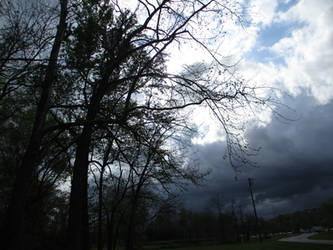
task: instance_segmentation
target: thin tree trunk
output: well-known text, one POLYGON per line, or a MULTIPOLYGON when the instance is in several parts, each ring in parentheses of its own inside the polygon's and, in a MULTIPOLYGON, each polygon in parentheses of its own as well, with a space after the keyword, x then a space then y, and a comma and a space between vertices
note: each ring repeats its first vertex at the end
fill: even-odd
POLYGON ((102 228, 102 208, 103 190, 103 177, 105 169, 104 163, 101 169, 99 183, 99 188, 98 209, 98 243, 97 250, 103 250, 103 246, 104 248, 102 233, 103 235, 102 228))
POLYGON ((29 142, 21 163, 16 172, 16 176, 12 193, 12 198, 8 210, 7 222, 5 228, 6 242, 9 242, 9 249, 15 249, 20 250, 24 249, 24 224, 25 210, 27 195, 34 171, 40 159, 40 151, 41 140, 49 104, 52 87, 55 79, 57 61, 61 45, 66 29, 67 6, 68 0, 61 0, 61 11, 59 23, 50 56, 50 58, 42 88, 41 96, 37 108, 32 131, 29 142))
POLYGON ((133 250, 134 246, 134 230, 135 214, 136 210, 134 206, 134 204, 132 204, 131 212, 130 217, 128 229, 127 233, 126 244, 126 250, 133 250))
POLYGON ((113 246, 114 240, 114 226, 113 222, 114 224, 113 216, 114 218, 113 214, 111 214, 111 218, 108 218, 107 225, 107 250, 112 250, 116 248, 113 248, 114 244, 113 246))
POLYGON ((102 217, 103 201, 103 191, 104 179, 104 175, 105 169, 108 163, 109 157, 111 151, 112 145, 112 141, 110 141, 107 146, 106 152, 105 152, 103 160, 103 163, 101 167, 99 182, 99 190, 98 205, 98 244, 97 249, 99 250, 103 250, 104 246, 102 225, 103 225, 102 217))
POLYGON ((123 220, 125 213, 123 213, 125 212, 121 213, 120 217, 116 225, 117 226, 112 226, 114 227, 113 242, 113 250, 116 250, 117 248, 120 232, 121 226, 121 222, 122 224, 123 220))
MULTIPOLYGON (((145 166, 140 176, 140 177, 139 181, 135 190, 133 190, 134 195, 131 206, 130 216, 128 229, 126 243, 126 250, 133 250, 134 248, 134 240, 135 222, 137 209, 137 205, 139 200, 139 196, 141 192, 142 187, 144 184, 145 175, 149 165, 151 157, 151 154, 149 153, 145 166)), ((132 180, 132 185, 134 185, 134 183, 132 180)), ((132 169, 135 166, 131 166, 132 169)))

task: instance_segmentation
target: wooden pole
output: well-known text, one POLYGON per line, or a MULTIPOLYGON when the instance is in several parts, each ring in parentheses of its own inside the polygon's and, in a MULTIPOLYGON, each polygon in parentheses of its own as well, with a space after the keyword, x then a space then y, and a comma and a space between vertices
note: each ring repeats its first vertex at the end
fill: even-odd
POLYGON ((249 188, 250 193, 252 201, 253 209, 254 209, 255 221, 255 229, 256 231, 259 235, 260 242, 262 242, 262 239, 261 234, 258 229, 258 219, 256 209, 255 203, 253 195, 252 186, 252 179, 250 178, 248 178, 249 188))

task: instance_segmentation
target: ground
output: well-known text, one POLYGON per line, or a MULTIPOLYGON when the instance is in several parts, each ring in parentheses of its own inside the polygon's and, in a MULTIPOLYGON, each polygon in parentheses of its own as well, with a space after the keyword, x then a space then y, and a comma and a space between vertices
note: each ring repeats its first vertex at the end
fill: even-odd
POLYGON ((163 248, 156 246, 156 248, 149 248, 149 249, 177 250, 290 250, 333 250, 333 246, 321 245, 313 244, 297 243, 281 242, 274 240, 266 240, 262 243, 258 242, 238 244, 215 245, 201 246, 195 246, 176 248, 163 248))
POLYGON ((333 240, 333 232, 321 232, 323 233, 319 233, 308 238, 315 240, 333 240))

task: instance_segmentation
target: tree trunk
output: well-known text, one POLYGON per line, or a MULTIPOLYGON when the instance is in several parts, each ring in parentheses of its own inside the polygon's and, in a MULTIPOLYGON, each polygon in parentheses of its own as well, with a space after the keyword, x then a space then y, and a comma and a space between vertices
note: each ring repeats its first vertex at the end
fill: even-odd
POLYGON ((139 196, 139 191, 140 193, 142 183, 139 183, 137 188, 134 194, 133 200, 132 201, 130 215, 128 228, 126 242, 126 250, 133 250, 134 248, 134 237, 135 223, 137 207, 139 196))
MULTIPOLYGON (((135 223, 137 208, 138 203, 141 192, 142 187, 145 181, 145 175, 148 168, 151 157, 151 154, 149 153, 145 166, 141 174, 136 188, 133 192, 134 198, 133 196, 131 207, 129 223, 128 228, 126 243, 126 250, 133 250, 134 248, 134 239, 135 223)), ((132 169, 135 166, 131 166, 132 169)), ((134 185, 134 181, 132 184, 134 185)))
POLYGON ((94 121, 98 112, 100 102, 104 94, 107 87, 107 82, 101 82, 91 98, 91 100, 88 109, 86 120, 86 124, 83 128, 82 132, 77 142, 77 147, 73 172, 73 176, 71 189, 70 200, 69 218, 68 225, 67 244, 68 250, 90 250, 89 240, 88 205, 88 175, 89 159, 88 161, 92 133, 94 125, 94 121))
POLYGON ((99 110, 101 100, 107 91, 111 91, 117 87, 117 82, 112 83, 109 78, 113 71, 120 66, 125 57, 123 57, 118 59, 118 61, 112 63, 112 67, 109 67, 102 80, 96 84, 91 98, 89 103, 87 115, 85 119, 87 123, 84 127, 77 143, 77 148, 74 166, 70 200, 70 205, 68 229, 67 242, 68 250, 86 250, 90 249, 89 242, 88 207, 88 195, 87 190, 88 186, 87 182, 88 176, 88 167, 89 163, 88 159, 92 133, 96 116, 99 110))
POLYGON ((104 247, 103 232, 102 228, 103 229, 102 225, 103 225, 102 217, 103 197, 103 190, 104 178, 104 174, 106 167, 108 164, 108 162, 110 154, 112 147, 112 140, 108 143, 106 151, 104 154, 103 163, 101 167, 100 174, 99 182, 99 186, 98 209, 98 244, 97 249, 99 250, 103 250, 104 247))
POLYGON ((128 229, 127 233, 126 244, 126 250, 133 250, 134 248, 134 230, 135 208, 132 206, 130 217, 128 229))
POLYGON ((16 172, 16 176, 12 193, 12 198, 8 208, 8 213, 6 225, 4 229, 6 240, 9 244, 9 249, 24 249, 24 224, 25 210, 27 195, 34 171, 40 159, 40 149, 42 134, 47 113, 53 83, 55 79, 57 61, 61 45, 66 29, 67 6, 68 0, 61 0, 61 11, 60 18, 56 34, 52 48, 49 63, 46 72, 44 81, 42 85, 42 90, 40 100, 39 99, 32 131, 26 151, 20 164, 16 172))
POLYGON ((87 181, 88 177, 88 159, 89 153, 90 139, 92 131, 92 126, 85 126, 80 137, 78 140, 77 147, 76 156, 74 166, 70 200, 69 220, 68 231, 68 237, 67 241, 68 245, 68 249, 75 250, 80 250, 89 249, 89 238, 88 215, 88 199, 87 195, 88 185, 87 181))

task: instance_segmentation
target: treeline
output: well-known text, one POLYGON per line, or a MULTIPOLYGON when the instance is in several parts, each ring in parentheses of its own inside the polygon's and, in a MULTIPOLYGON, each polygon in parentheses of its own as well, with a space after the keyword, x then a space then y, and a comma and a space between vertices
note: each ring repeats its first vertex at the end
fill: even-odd
POLYGON ((306 209, 301 211, 297 211, 293 213, 285 214, 277 216, 267 221, 266 222, 266 230, 273 233, 284 232, 302 232, 309 231, 313 229, 313 227, 321 227, 324 229, 328 229, 333 228, 333 199, 323 202, 319 208, 306 209))
MULTIPOLYGON (((241 206, 237 209, 233 207, 230 211, 218 211, 208 210, 196 212, 190 210, 183 207, 182 203, 177 196, 170 196, 167 198, 158 197, 146 189, 142 194, 141 201, 136 208, 138 210, 132 230, 134 231, 133 243, 136 249, 142 247, 146 244, 157 242, 168 245, 172 244, 181 245, 197 243, 228 243, 249 241, 252 236, 260 234, 258 229, 254 215, 243 213, 241 206)), ((122 245, 126 244, 127 240, 128 228, 131 223, 131 207, 129 206, 132 194, 114 202, 110 200, 105 204, 105 209, 102 215, 102 224, 103 240, 106 244, 122 245), (117 242, 112 240, 117 238, 117 242)), ((100 225, 97 221, 98 214, 97 209, 92 209, 90 215, 91 221, 91 233, 93 242, 97 244, 99 239, 100 225)), ((259 217, 259 224, 264 225, 264 220, 259 217)), ((115 192, 114 195, 108 197, 116 197, 115 192)), ((91 208, 97 207, 91 204, 91 208)))
POLYGON ((198 184, 205 176, 191 159, 187 151, 196 128, 189 118, 194 107, 201 105, 211 110, 225 131, 227 146, 226 157, 232 166, 248 165, 251 148, 247 146, 242 134, 242 115, 247 110, 252 113, 259 107, 265 107, 269 98, 257 95, 256 88, 251 86, 234 72, 234 68, 221 61, 222 57, 211 48, 213 40, 225 36, 223 21, 231 19, 241 21, 239 8, 228 1, 148 1, 136 1, 136 7, 131 10, 121 5, 125 1, 81 0, 61 0, 57 1, 39 0, 16 0, 0 2, 0 200, 1 244, 10 249, 54 249, 87 250, 94 246, 100 250, 106 245, 110 250, 121 244, 128 250, 134 249, 141 236, 141 232, 145 232, 160 204, 171 199, 172 190, 189 183, 198 184), (200 62, 185 66, 179 71, 170 71, 169 52, 185 43, 203 49, 212 60, 208 63, 200 62), (205 29, 209 23, 215 29, 205 29), (209 32, 202 37, 202 31, 209 32))
POLYGON ((333 198, 321 204, 320 208, 307 209, 288 214, 280 215, 270 219, 258 218, 257 225, 254 215, 250 212, 243 212, 242 207, 237 208, 233 206, 229 211, 219 212, 208 210, 200 212, 195 212, 182 208, 169 206, 161 207, 153 221, 147 227, 146 236, 149 241, 173 241, 193 243, 208 242, 220 243, 233 242, 242 242, 254 239, 259 240, 259 233, 262 239, 269 238, 282 234, 299 233, 315 230, 325 230, 333 228, 333 198))
POLYGON ((239 241, 248 241, 251 235, 256 234, 256 230, 255 217, 248 215, 236 215, 234 211, 219 213, 209 210, 199 212, 195 212, 182 208, 177 212, 170 210, 162 211, 164 210, 159 211, 156 218, 147 228, 147 238, 152 241, 168 241, 177 240, 187 242, 200 242, 229 243, 239 241))

